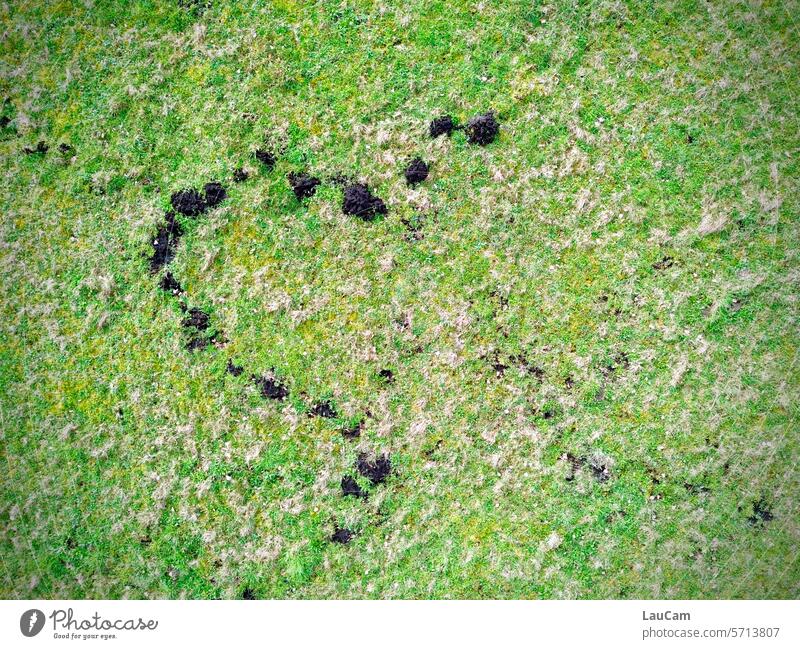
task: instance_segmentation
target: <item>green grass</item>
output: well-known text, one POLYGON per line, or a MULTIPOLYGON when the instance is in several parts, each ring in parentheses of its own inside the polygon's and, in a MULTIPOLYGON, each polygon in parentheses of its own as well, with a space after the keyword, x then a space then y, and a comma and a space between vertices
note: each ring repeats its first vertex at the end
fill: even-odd
POLYGON ((799 131, 797 2, 519 2, 213 1, 187 9, 175 0, 78 3, 39 0, 2 6, 2 115, 10 120, 0 134, 4 189, 0 196, 0 448, 5 461, 0 484, 0 595, 7 598, 240 597, 246 588, 264 598, 793 598, 799 595, 800 381, 798 370, 799 131), (205 309, 228 343, 190 353, 178 300, 160 290, 146 258, 172 191, 222 180, 230 196, 221 206, 191 221, 170 268, 186 290, 186 303, 205 309), (341 189, 328 184, 301 206, 292 195, 285 175, 303 169, 325 178, 341 173, 365 180, 389 206, 388 216, 369 224, 341 214, 341 189), (362 451, 391 453, 394 473, 365 500, 343 498, 338 484, 362 451), (463 132, 431 141, 426 124, 442 112, 463 121, 491 108, 503 124, 499 140, 484 148, 469 145, 463 132), (283 404, 263 399, 250 378, 274 368, 292 392, 283 404), (404 164, 418 154, 433 165, 430 179, 412 191, 401 177, 404 164), (322 398, 336 405, 338 419, 308 418, 305 409, 322 398), (252 159, 256 147, 273 148, 279 161, 271 172, 252 159), (328 541, 337 525, 357 532, 346 547, 328 541), (361 439, 348 442, 339 430, 366 417, 361 439), (754 524, 748 520, 762 499, 774 518, 754 524), (230 174, 239 165, 250 168, 250 180, 234 185, 230 174), (22 153, 42 139, 51 147, 45 155, 22 153), (609 480, 596 480, 590 463, 609 467, 609 480), (229 358, 246 368, 238 378, 224 371, 229 358), (571 481, 568 453, 579 465, 571 481), (393 384, 378 374, 391 367, 393 384))

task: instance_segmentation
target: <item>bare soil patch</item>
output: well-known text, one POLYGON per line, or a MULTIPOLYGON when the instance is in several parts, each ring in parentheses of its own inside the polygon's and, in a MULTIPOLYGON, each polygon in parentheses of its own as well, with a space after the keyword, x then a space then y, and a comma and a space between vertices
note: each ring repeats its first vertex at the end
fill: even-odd
POLYGON ((487 113, 473 117, 467 124, 466 129, 468 140, 471 144, 477 144, 483 146, 487 145, 494 141, 499 133, 500 126, 495 117, 493 112, 489 111, 487 113))
POLYGON ((361 453, 358 458, 356 468, 360 474, 371 481, 374 486, 384 482, 391 472, 391 461, 389 456, 385 454, 373 458, 365 453, 361 453))
POLYGON ((407 167, 404 172, 405 177, 408 185, 413 186, 426 180, 429 174, 429 167, 421 158, 417 157, 407 167))
POLYGON ((457 128, 455 123, 450 115, 443 115, 432 120, 429 125, 429 133, 431 138, 435 138, 444 135, 450 136, 452 133, 457 128))
POLYGON ((366 185, 362 184, 354 184, 349 186, 345 189, 342 207, 343 212, 348 215, 353 215, 358 217, 365 221, 373 221, 378 214, 387 214, 387 209, 385 203, 379 198, 374 196, 366 185))
POLYGON ((298 201, 301 201, 306 198, 313 196, 321 182, 318 178, 304 173, 290 173, 287 178, 298 201))

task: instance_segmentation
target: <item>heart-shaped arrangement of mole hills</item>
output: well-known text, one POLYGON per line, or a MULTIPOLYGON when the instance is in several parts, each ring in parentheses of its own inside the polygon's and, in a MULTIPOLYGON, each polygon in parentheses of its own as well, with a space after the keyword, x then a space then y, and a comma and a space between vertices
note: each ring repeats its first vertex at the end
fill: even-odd
MULTIPOLYGON (((195 218, 227 199, 227 191, 221 183, 213 181, 203 185, 202 192, 194 188, 181 189, 170 196, 171 210, 167 212, 163 223, 159 224, 150 261, 151 273, 159 272, 174 259, 179 241, 185 232, 176 215, 195 218)), ((374 194, 367 184, 338 175, 329 179, 331 183, 343 188, 342 210, 344 214, 355 216, 368 223, 387 213, 387 207, 383 200, 374 194)), ((429 125, 429 137, 450 136, 456 130, 465 130, 470 144, 486 145, 496 140, 500 127, 492 111, 472 117, 465 126, 458 126, 449 114, 434 118, 429 125)), ((188 308, 181 300, 181 308, 185 314, 181 324, 190 334, 187 346, 190 350, 202 348, 219 341, 220 333, 211 333, 211 319, 208 313, 196 307, 188 308)), ((393 470, 389 454, 373 455, 360 453, 355 466, 356 471, 374 486, 384 483, 393 470)), ((289 389, 271 369, 266 375, 250 375, 262 397, 269 400, 284 401, 289 395, 289 389)), ((292 172, 287 175, 288 182, 297 200, 301 202, 313 196, 322 184, 320 179, 306 172, 292 172)), ((430 167, 421 157, 414 157, 402 171, 408 186, 414 187, 428 179, 430 167)), ((335 419, 339 416, 331 401, 323 400, 313 404, 307 411, 309 417, 335 419)), ((341 481, 342 495, 365 499, 369 496, 352 475, 345 475, 341 481)), ((169 269, 160 279, 159 288, 183 300, 184 290, 169 269)), ((277 158, 270 150, 258 149, 254 152, 255 160, 271 172, 277 164, 277 158)), ((352 530, 336 527, 330 539, 333 543, 348 544, 355 535, 352 530)), ((355 424, 341 428, 344 439, 359 439, 364 425, 362 420, 355 424)), ((225 371, 233 377, 241 376, 245 368, 229 359, 225 371)), ((235 184, 246 181, 250 174, 240 166, 231 173, 235 184)), ((378 374, 387 386, 394 382, 394 373, 389 369, 384 369, 378 374)), ((28 153, 46 153, 47 145, 43 143, 28 153)), ((599 480, 607 479, 605 475, 597 476, 599 480)))

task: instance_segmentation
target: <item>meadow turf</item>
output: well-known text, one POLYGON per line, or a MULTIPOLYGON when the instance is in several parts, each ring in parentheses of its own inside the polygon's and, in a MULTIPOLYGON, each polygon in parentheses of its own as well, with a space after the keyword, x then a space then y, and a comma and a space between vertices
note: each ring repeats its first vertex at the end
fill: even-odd
POLYGON ((800 382, 798 363, 800 80, 797 1, 694 0, 317 2, 249 0, 12 0, 0 6, 1 189, 0 194, 0 596, 7 598, 654 598, 793 598, 799 596, 800 382), (168 267, 152 274, 153 240, 176 191, 213 181, 226 187, 226 200, 196 217, 177 217, 184 234, 168 267), (469 143, 465 130, 431 139, 429 120, 449 113, 460 125, 489 110, 500 121, 500 136, 486 147, 469 143), (388 210, 370 222, 343 213, 340 177, 367 184, 388 210), (208 314, 207 346, 191 350, 184 320, 192 307, 208 314), (305 172, 323 180, 314 195, 298 201, 286 176, 305 172), (357 470, 386 453, 390 474, 376 484, 357 470), (409 187, 403 171, 418 156, 431 167, 425 181, 409 187), (285 399, 264 398, 264 376, 289 390, 285 399), (178 296, 158 286, 168 268, 184 291, 178 296), (365 497, 341 493, 345 475, 353 478, 365 497), (256 149, 275 154, 273 169, 255 158, 256 149), (343 529, 353 532, 348 544, 331 541, 343 529))

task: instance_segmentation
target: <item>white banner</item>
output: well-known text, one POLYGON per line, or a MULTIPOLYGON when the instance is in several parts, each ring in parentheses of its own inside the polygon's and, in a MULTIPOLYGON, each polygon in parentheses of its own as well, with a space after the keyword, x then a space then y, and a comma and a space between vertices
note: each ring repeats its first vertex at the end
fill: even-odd
POLYGON ((800 647, 800 605, 794 601, 508 601, 164 601, 0 601, 0 647, 82 647, 95 646, 148 648, 169 647, 311 647, 329 649, 380 649, 420 647, 470 648, 566 646, 605 647, 689 646, 704 647, 800 647))

